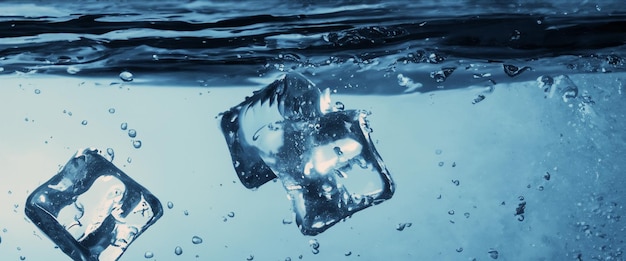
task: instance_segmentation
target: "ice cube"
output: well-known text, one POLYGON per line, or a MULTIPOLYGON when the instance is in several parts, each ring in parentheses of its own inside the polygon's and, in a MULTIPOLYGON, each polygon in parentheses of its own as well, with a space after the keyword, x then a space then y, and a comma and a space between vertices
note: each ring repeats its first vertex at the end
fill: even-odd
POLYGON ((390 175, 369 136, 369 128, 366 119, 367 112, 351 110, 328 113, 310 121, 282 121, 281 126, 283 143, 273 155, 262 154, 262 159, 281 180, 293 205, 293 209, 296 215, 296 223, 304 235, 315 235, 321 233, 336 223, 356 212, 391 198, 394 192, 394 185, 390 175))
POLYGON ((76 153, 58 174, 53 177, 30 194, 26 202, 25 213, 60 249, 74 260, 117 260, 131 243, 144 231, 161 217, 163 212, 162 207, 158 199, 147 190, 124 173, 107 160, 95 149, 86 149, 76 153))
POLYGON ((241 103, 222 114, 221 127, 230 151, 233 164, 237 174, 243 185, 248 188, 256 188, 277 177, 262 160, 259 154, 273 154, 280 145, 281 138, 276 129, 281 122, 287 120, 310 120, 320 116, 331 109, 328 89, 323 93, 311 82, 302 75, 295 73, 290 73, 261 90, 254 93, 253 97, 248 97, 241 103), (258 140, 259 134, 267 137, 261 141, 258 140))

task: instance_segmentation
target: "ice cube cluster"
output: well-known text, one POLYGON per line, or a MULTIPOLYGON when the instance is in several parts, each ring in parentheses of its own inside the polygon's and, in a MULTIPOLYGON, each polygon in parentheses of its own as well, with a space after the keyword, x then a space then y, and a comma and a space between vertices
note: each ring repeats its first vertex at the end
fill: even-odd
POLYGON ((222 114, 221 127, 228 146, 236 173, 244 186, 250 189, 256 188, 275 178, 279 178, 292 202, 297 224, 304 235, 317 235, 333 225, 358 211, 382 202, 392 197, 394 190, 394 183, 370 137, 371 129, 366 118, 370 113, 363 110, 345 110, 341 107, 331 106, 330 93, 328 89, 322 91, 302 75, 290 72, 222 114))
POLYGON ((118 260, 125 250, 137 237, 162 216, 163 210, 160 201, 146 189, 133 180, 101 155, 97 149, 85 149, 76 153, 62 169, 61 171, 31 193, 27 199, 25 213, 30 220, 40 229, 65 253, 74 260, 118 260))

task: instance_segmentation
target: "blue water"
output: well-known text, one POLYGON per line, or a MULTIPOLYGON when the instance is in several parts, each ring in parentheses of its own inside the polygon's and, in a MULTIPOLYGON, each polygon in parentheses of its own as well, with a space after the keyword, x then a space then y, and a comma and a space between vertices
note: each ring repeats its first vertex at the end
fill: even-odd
POLYGON ((26 197, 60 171, 76 151, 88 147, 98 148, 107 159, 160 200, 164 215, 134 240, 118 260, 499 260, 625 260, 626 236, 623 214, 626 139, 623 89, 626 83, 626 9, 621 1, 466 1, 341 1, 327 4, 310 1, 221 3, 209 1, 142 3, 86 1, 65 1, 61 3, 10 1, 0 3, 0 243, 0 260, 71 260, 25 213, 26 197), (315 236, 304 236, 298 228, 284 187, 278 180, 251 190, 241 185, 220 127, 219 115, 287 73, 300 73, 321 89, 329 88, 331 99, 343 103, 346 110, 359 109, 371 112, 368 118, 373 143, 395 183, 394 197, 360 211, 315 236))

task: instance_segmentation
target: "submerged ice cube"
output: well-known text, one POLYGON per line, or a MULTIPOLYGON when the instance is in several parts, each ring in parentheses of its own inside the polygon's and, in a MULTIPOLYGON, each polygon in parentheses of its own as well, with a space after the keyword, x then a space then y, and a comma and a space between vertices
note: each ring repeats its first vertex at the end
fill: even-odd
POLYGON ((157 198, 99 154, 96 149, 86 149, 76 153, 59 173, 43 184, 30 194, 26 202, 25 213, 60 249, 74 260, 117 260, 131 243, 144 231, 161 217, 163 212, 161 204, 157 198))
POLYGON ((288 74, 224 114, 222 120, 222 129, 230 149, 234 167, 242 183, 249 188, 255 188, 276 177, 281 180, 293 205, 297 224, 304 235, 315 235, 324 231, 334 224, 358 211, 391 198, 394 191, 394 184, 369 135, 371 130, 366 119, 368 112, 355 110, 337 111, 331 110, 328 92, 323 93, 302 76, 297 74, 288 74))
POLYGON ((242 184, 248 188, 256 188, 277 177, 263 161, 259 155, 274 153, 281 141, 279 136, 273 135, 276 124, 286 120, 309 120, 320 116, 330 108, 329 92, 322 93, 313 83, 299 74, 291 73, 276 81, 248 98, 240 104, 223 113, 221 121, 221 127, 227 142, 235 169, 242 184), (260 135, 267 136, 262 140, 257 140, 260 135))

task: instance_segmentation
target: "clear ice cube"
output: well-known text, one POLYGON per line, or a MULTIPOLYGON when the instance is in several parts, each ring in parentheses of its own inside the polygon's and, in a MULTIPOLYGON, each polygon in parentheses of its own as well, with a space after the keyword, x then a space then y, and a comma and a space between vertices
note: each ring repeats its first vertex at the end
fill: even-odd
POLYGON ((371 130, 366 119, 368 112, 355 110, 331 110, 329 92, 322 92, 300 74, 288 74, 225 113, 222 119, 222 128, 231 152, 234 167, 242 183, 249 188, 257 187, 276 177, 281 180, 293 205, 297 224, 304 235, 315 235, 321 233, 336 223, 360 210, 393 197, 394 185, 390 175, 369 136, 371 130))
POLYGON ((76 153, 63 168, 60 172, 30 194, 26 202, 25 213, 36 226, 40 229, 65 253, 74 260, 117 260, 131 243, 144 231, 161 217, 163 213, 162 207, 158 199, 147 190, 124 173, 107 160, 95 149, 86 149, 76 153))
POLYGON ((228 145, 236 172, 243 185, 248 188, 256 188, 277 177, 264 162, 259 155, 273 153, 280 142, 280 137, 274 135, 272 139, 268 137, 262 140, 266 144, 259 144, 258 136, 267 133, 271 134, 275 124, 287 120, 309 120, 320 116, 330 108, 329 92, 322 93, 314 84, 300 74, 290 73, 261 90, 256 92, 251 97, 247 97, 243 102, 222 114, 221 127, 228 145))

